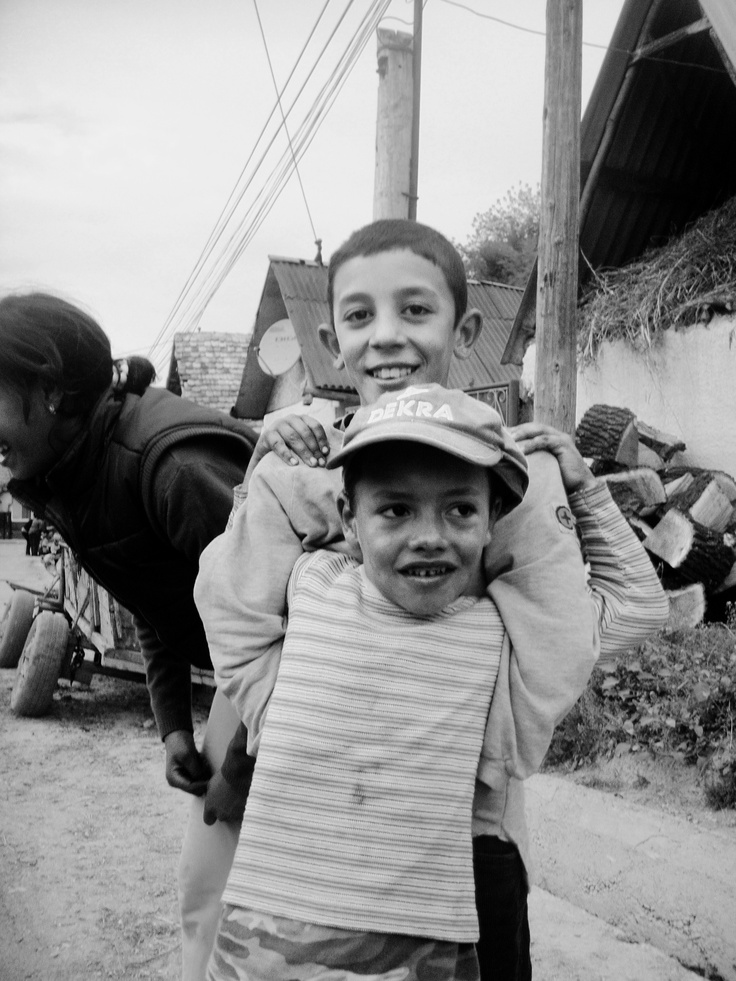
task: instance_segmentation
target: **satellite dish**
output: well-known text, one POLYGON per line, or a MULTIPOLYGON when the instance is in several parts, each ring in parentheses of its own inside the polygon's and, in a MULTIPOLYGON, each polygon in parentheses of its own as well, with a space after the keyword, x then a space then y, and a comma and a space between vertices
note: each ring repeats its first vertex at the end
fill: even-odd
POLYGON ((296 363, 300 356, 300 347, 291 321, 287 317, 274 323, 268 328, 261 339, 257 352, 259 364, 262 370, 269 375, 276 376, 282 374, 288 370, 296 363))

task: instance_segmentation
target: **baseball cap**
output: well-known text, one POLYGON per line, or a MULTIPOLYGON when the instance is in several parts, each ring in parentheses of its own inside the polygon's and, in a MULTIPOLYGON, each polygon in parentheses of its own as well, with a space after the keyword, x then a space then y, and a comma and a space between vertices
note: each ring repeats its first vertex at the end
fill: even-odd
POLYGON ((490 468, 504 486, 505 511, 511 510, 521 501, 528 485, 527 465, 523 454, 513 441, 496 410, 459 390, 447 389, 435 383, 383 394, 376 402, 358 408, 345 430, 341 450, 327 460, 326 467, 332 469, 342 465, 364 448, 388 441, 407 441, 425 444, 478 466, 490 468))

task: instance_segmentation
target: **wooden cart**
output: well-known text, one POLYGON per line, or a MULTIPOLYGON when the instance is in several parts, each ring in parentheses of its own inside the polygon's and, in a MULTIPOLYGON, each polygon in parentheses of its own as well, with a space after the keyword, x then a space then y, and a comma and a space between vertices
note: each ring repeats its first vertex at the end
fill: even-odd
MULTIPOLYGON (((88 686, 95 673, 131 680, 145 681, 145 669, 131 614, 114 599, 80 567, 70 549, 64 546, 57 561, 57 576, 49 589, 44 592, 30 590, 12 583, 15 593, 7 612, 0 646, 5 645, 5 666, 11 666, 15 655, 18 668, 11 698, 11 708, 18 715, 39 716, 49 710, 57 682, 62 677, 88 686)), ((192 667, 192 683, 214 686, 213 672, 192 667)))

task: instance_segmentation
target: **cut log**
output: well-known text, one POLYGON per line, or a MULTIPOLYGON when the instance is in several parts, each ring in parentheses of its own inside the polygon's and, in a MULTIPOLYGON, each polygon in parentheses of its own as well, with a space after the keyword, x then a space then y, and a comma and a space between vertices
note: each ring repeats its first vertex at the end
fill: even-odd
POLYGON ((714 589, 714 593, 720 593, 735 586, 736 586, 736 561, 735 561, 729 572, 722 582, 714 589))
POLYGON ((702 583, 693 583, 680 589, 666 591, 669 604, 669 616, 664 628, 667 632, 692 628, 702 623, 705 615, 705 590, 702 583))
POLYGON ((683 473, 675 477, 670 476, 669 472, 665 472, 661 477, 667 498, 670 499, 677 494, 684 491, 692 485, 695 479, 692 473, 688 472, 683 473))
POLYGON ((666 463, 675 453, 686 449, 686 445, 679 437, 663 432, 637 420, 636 424, 639 440, 658 454, 666 463))
POLYGON ((662 457, 640 440, 638 446, 638 465, 649 467, 658 472, 662 471, 665 467, 665 463, 662 457))
POLYGON ((658 507, 668 501, 660 478, 654 470, 646 467, 642 467, 613 474, 608 474, 601 478, 608 486, 612 496, 622 513, 627 519, 633 516, 648 516, 655 512, 658 507))
POLYGON ((576 430, 576 445, 582 455, 631 467, 638 466, 638 448, 639 438, 634 414, 628 409, 600 404, 595 404, 585 413, 576 430))
POLYGON ((690 507, 689 512, 695 520, 716 532, 724 532, 729 525, 734 515, 734 506, 723 493, 715 480, 712 480, 694 504, 690 507))
POLYGON ((709 474, 711 478, 715 480, 724 494, 731 502, 736 504, 736 480, 730 475, 723 471, 697 467, 693 466, 668 466, 662 478, 664 482, 675 479, 687 473, 696 478, 699 474, 709 474))
POLYGON ((722 471, 714 470, 710 471, 713 478, 718 484, 721 490, 731 503, 736 504, 736 481, 732 476, 727 473, 722 471))
POLYGON ((631 518, 627 519, 630 526, 640 540, 643 541, 653 530, 653 526, 638 516, 632 516, 631 518))
POLYGON ((644 547, 676 570, 684 582, 702 582, 707 591, 712 591, 726 578, 734 562, 734 551, 724 540, 724 536, 714 532, 696 522, 688 515, 674 508, 666 513, 643 543, 644 547))
POLYGON ((682 477, 675 481, 680 485, 673 490, 669 484, 668 507, 675 507, 684 512, 689 513, 694 520, 716 532, 724 532, 733 518, 734 506, 721 489, 719 484, 710 471, 703 470, 689 475, 692 479, 685 484, 682 477))

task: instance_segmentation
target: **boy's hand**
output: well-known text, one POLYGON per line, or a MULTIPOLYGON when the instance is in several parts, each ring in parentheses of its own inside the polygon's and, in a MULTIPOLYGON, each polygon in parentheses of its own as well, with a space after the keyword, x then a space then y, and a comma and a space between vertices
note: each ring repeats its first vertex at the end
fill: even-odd
POLYGON ((205 798, 203 818, 205 824, 211 825, 218 821, 231 822, 242 821, 247 795, 247 790, 244 795, 227 782, 221 771, 217 771, 209 781, 205 798))
POLYGON ((210 775, 210 768, 196 748, 193 735, 189 730, 177 730, 171 732, 165 737, 164 742, 166 753, 166 779, 170 786, 198 796, 203 795, 207 787, 207 782, 210 775))
POLYGON ((544 450, 553 454, 557 459, 565 489, 568 494, 596 485, 596 479, 579 452, 570 436, 550 426, 532 422, 510 428, 509 432, 526 455, 539 450, 544 450))
POLYGON ((301 461, 312 467, 323 466, 329 453, 329 443, 322 425, 314 417, 292 414, 276 420, 261 432, 248 468, 248 475, 268 452, 274 452, 286 463, 295 466, 301 461))

